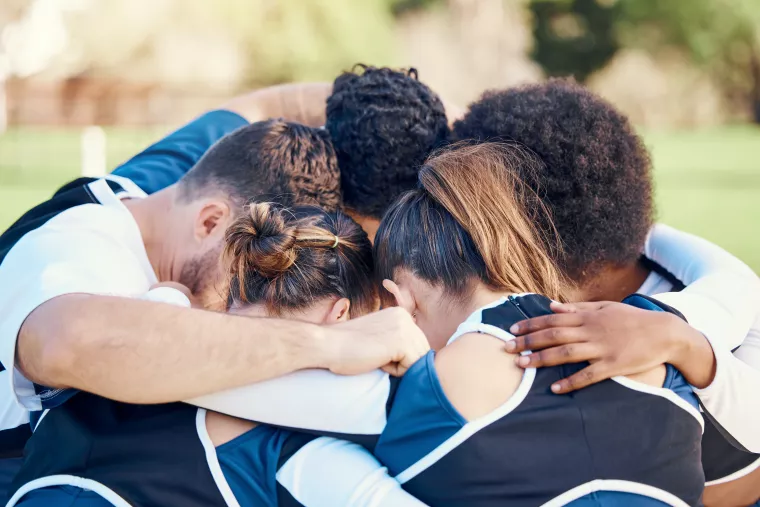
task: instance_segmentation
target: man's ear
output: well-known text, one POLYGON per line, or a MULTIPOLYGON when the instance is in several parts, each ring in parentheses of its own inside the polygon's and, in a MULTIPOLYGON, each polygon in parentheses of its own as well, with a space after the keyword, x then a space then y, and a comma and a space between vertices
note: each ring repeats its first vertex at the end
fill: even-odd
POLYGON ((216 233, 224 232, 229 224, 231 216, 231 210, 228 204, 220 200, 209 201, 204 202, 196 217, 194 234, 198 239, 203 240, 216 233))
POLYGON ((334 324, 340 322, 346 321, 349 319, 350 301, 346 298, 339 298, 332 306, 325 319, 324 324, 334 324))

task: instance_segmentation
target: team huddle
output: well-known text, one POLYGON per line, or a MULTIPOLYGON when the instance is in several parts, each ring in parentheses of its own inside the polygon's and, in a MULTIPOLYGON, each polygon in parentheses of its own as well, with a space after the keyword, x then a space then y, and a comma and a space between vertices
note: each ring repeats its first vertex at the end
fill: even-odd
POLYGON ((411 71, 359 66, 330 83, 293 84, 254 91, 197 118, 124 163, 106 177, 77 179, 25 214, 0 237, 0 480, 8 507, 294 506, 453 507, 533 506, 760 506, 760 281, 750 268, 715 244, 655 222, 650 155, 624 115, 587 89, 565 79, 486 93, 461 113, 449 107, 411 71))

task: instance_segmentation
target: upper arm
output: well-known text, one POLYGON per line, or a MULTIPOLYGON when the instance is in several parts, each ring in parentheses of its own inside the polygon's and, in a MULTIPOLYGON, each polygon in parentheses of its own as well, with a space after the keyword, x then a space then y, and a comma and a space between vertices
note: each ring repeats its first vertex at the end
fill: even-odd
POLYGON ((472 421, 491 412, 503 404, 515 393, 522 379, 523 370, 514 363, 515 355, 506 353, 504 349, 504 342, 500 339, 489 335, 477 333, 469 333, 462 336, 436 354, 435 363, 436 372, 444 392, 448 400, 466 420, 472 421))
POLYGON ((647 241, 645 254, 671 272, 687 286, 682 292, 656 295, 657 299, 674 307, 684 314, 689 323, 705 335, 714 346, 718 344, 730 350, 741 344, 754 324, 758 311, 757 301, 760 301, 760 282, 752 270, 739 260, 719 247, 703 239, 663 225, 658 225, 653 228, 647 241))
POLYGON ((332 92, 332 83, 314 82, 312 83, 295 83, 283 84, 257 90, 234 98, 224 105, 225 109, 232 111, 246 118, 251 122, 261 121, 273 118, 281 118, 313 127, 324 126, 325 120, 326 100, 332 92))
MULTIPOLYGON (((22 357, 27 348, 23 347, 24 341, 38 339, 53 340, 57 338, 53 335, 39 336, 29 332, 34 326, 35 319, 45 319, 47 329, 65 329, 65 319, 76 319, 77 315, 50 315, 42 308, 50 301, 60 296, 77 293, 119 295, 129 295, 146 290, 147 281, 139 263, 106 236, 102 236, 93 231, 81 229, 77 230, 53 227, 43 227, 24 236, 11 250, 0 265, 0 306, 3 310, 0 319, 0 361, 4 368, 12 371, 16 366, 17 339, 20 343, 18 352, 22 363, 34 363, 35 357, 22 357), (51 320, 55 320, 56 326, 48 326, 51 320)), ((21 402, 31 409, 39 409, 38 389, 18 370, 15 375, 9 375, 21 402)))
POLYGON ((294 454, 277 472, 277 483, 304 507, 326 507, 341 506, 364 507, 424 507, 424 504, 403 490, 397 481, 389 476, 387 470, 378 460, 362 447, 346 441, 323 437, 311 441, 294 454))
POLYGON ((364 442, 368 436, 373 439, 381 433, 386 423, 386 404, 391 393, 391 382, 388 375, 379 370, 356 376, 340 376, 325 370, 303 370, 282 377, 187 400, 190 404, 239 418, 285 427, 305 430, 316 433, 339 434, 351 440, 364 442))
POLYGON ((211 146, 228 133, 248 124, 245 118, 234 112, 226 110, 214 110, 199 117, 150 146, 114 170, 113 174, 131 180, 149 195, 178 182, 200 159, 211 146))

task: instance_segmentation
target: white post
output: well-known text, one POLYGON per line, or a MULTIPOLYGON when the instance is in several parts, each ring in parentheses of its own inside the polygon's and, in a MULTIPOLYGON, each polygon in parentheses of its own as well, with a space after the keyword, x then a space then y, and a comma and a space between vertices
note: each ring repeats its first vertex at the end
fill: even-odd
POLYGON ((8 129, 8 106, 7 99, 6 84, 9 74, 9 68, 8 59, 4 54, 0 53, 0 134, 2 134, 8 129))
POLYGON ((81 176, 88 177, 102 177, 106 175, 107 160, 106 155, 106 135, 103 129, 98 126, 89 126, 83 129, 81 137, 81 176))

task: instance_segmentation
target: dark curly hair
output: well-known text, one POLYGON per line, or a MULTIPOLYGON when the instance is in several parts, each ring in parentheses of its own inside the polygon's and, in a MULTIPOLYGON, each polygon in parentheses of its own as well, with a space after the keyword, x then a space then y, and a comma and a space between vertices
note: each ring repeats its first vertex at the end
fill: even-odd
POLYGON ((361 215, 380 219, 387 208, 401 193, 415 187, 419 168, 430 153, 448 140, 449 130, 443 103, 437 95, 417 79, 417 70, 400 71, 359 65, 361 73, 345 72, 334 81, 333 93, 327 100, 326 127, 330 134, 336 151, 341 175, 342 196, 345 206, 361 215))
MULTIPOLYGON (((485 141, 500 140, 517 142, 536 153, 545 164, 537 170, 532 168, 517 175, 538 193, 549 210, 563 246, 563 252, 556 252, 554 256, 566 276, 579 283, 587 281, 607 265, 623 266, 635 262, 639 257, 654 216, 650 157, 646 149, 626 118, 610 104, 573 81, 555 79, 544 83, 500 91, 488 91, 470 107, 464 118, 454 124, 454 136, 461 140, 485 141)), ((548 230, 549 224, 536 224, 548 230)), ((519 165, 514 168, 520 172, 524 167, 519 165)))

